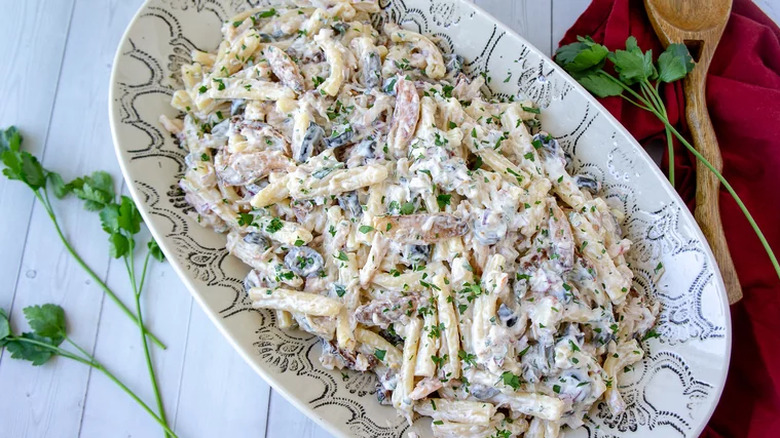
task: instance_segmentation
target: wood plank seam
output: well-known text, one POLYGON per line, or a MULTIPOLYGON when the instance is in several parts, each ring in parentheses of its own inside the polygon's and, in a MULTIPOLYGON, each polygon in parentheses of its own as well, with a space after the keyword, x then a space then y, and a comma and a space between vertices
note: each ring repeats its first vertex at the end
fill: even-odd
POLYGON ((182 359, 179 374, 179 380, 177 388, 176 406, 174 411, 173 420, 170 426, 175 430, 177 424, 182 390, 184 373, 184 369, 189 348, 189 337, 193 314, 193 308, 194 300, 188 290, 187 291, 189 298, 189 309, 186 329, 184 338, 185 342, 184 352, 182 355, 182 359))
MULTIPOLYGON (((94 369, 90 366, 82 398, 77 436, 81 436, 81 432, 82 430, 89 392, 90 385, 92 380, 94 369)), ((95 330, 90 351, 90 354, 95 355, 100 331, 98 328, 100 327, 103 315, 105 304, 105 293, 101 293, 100 306, 96 323, 95 330)), ((111 258, 109 255, 105 275, 100 279, 107 283, 111 270, 111 258)), ((122 193, 125 187, 125 182, 123 178, 119 193, 122 193)))
MULTIPOLYGON (((40 156, 44 158, 48 142, 51 129, 51 123, 57 99, 57 95, 59 91, 66 50, 75 9, 76 0, 72 2, 66 33, 67 37, 60 56, 59 69, 57 76, 57 82, 46 125, 46 130, 40 156)), ((32 221, 32 218, 36 208, 41 208, 34 198, 28 216, 24 240, 22 246, 22 251, 14 284, 14 293, 8 310, 9 315, 13 315, 14 305, 16 302, 16 294, 21 278, 21 273, 32 221)), ((5 349, 0 350, 0 366, 5 355, 5 349)))

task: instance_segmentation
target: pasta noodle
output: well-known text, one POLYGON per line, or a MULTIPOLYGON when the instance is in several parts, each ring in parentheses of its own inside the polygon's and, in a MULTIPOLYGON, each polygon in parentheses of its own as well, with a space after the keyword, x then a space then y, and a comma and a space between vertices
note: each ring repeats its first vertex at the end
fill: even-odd
POLYGON ((371 15, 380 11, 376 0, 318 0, 310 6, 262 8, 244 12, 223 24, 223 40, 215 52, 192 51, 192 63, 182 66, 182 89, 174 92, 171 103, 184 116, 160 121, 189 153, 180 185, 196 222, 228 235, 226 249, 252 268, 243 282, 254 307, 274 310, 279 328, 299 328, 322 338, 322 366, 377 373, 379 399, 389 402, 411 422, 415 414, 433 418, 433 434, 443 437, 521 436, 557 438, 563 425, 578 427, 588 410, 601 399, 617 414, 626 407, 618 385, 624 368, 642 358, 640 340, 654 323, 659 308, 632 288, 633 275, 624 258, 632 242, 622 238, 617 216, 598 194, 598 183, 584 175, 571 175, 558 140, 538 129, 537 110, 530 101, 488 98, 482 93, 484 77, 469 78, 462 70, 463 58, 440 52, 437 39, 389 23, 374 29, 371 15))

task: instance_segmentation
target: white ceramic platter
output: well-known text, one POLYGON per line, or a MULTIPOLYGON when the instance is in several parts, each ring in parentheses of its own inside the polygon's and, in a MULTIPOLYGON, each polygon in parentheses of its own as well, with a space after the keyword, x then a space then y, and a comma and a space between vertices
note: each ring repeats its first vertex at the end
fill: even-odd
MULTIPOLYGON (((475 6, 463 0, 381 0, 383 12, 378 19, 395 21, 415 31, 440 37, 443 51, 455 51, 466 59, 467 74, 488 73, 492 93, 515 94, 532 98, 542 109, 542 126, 558 140, 571 159, 571 173, 587 173, 601 182, 608 202, 625 213, 622 229, 634 243, 629 258, 636 275, 634 288, 662 302, 662 310, 656 330, 661 337, 643 342, 647 357, 621 378, 620 387, 628 406, 624 415, 612 416, 604 405, 595 406, 585 427, 565 433, 567 437, 697 437, 717 404, 725 379, 730 355, 731 329, 725 290, 711 253, 693 218, 659 170, 628 132, 593 98, 536 48, 475 6), (665 273, 658 279, 659 262, 665 273)), ((177 184, 184 168, 184 153, 158 122, 159 115, 178 116, 168 102, 177 84, 181 64, 189 62, 191 49, 213 51, 221 39, 220 24, 239 11, 268 3, 260 0, 149 0, 136 15, 118 48, 110 86, 110 119, 117 155, 130 191, 166 256, 198 302, 237 351, 264 378, 293 403, 337 436, 400 437, 411 429, 429 437, 429 425, 421 420, 411 428, 389 407, 380 406, 374 396, 374 375, 326 371, 319 363, 319 344, 312 335, 276 329, 271 312, 253 310, 243 291, 242 280, 249 268, 225 251, 225 237, 200 227, 186 216, 187 206, 177 184)))

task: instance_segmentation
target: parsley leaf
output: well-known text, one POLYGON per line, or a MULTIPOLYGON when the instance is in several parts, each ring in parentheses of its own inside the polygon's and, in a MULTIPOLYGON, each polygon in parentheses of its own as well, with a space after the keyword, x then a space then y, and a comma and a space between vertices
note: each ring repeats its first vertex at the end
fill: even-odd
POLYGON ((18 130, 15 126, 12 126, 7 129, 2 131, 2 135, 0 135, 0 152, 4 152, 8 150, 19 151, 21 148, 22 137, 18 130))
POLYGON ((579 78, 578 80, 582 86, 592 93, 599 97, 605 97, 621 95, 624 89, 618 83, 611 79, 606 74, 599 72, 593 72, 579 78))
POLYGON ((476 364, 476 359, 477 359, 476 355, 468 353, 467 352, 463 350, 459 350, 458 355, 459 358, 467 364, 471 366, 475 366, 476 364))
POLYGON ((270 233, 274 233, 282 229, 284 225, 283 224, 279 218, 275 217, 271 219, 271 220, 266 227, 266 231, 270 233))
POLYGON ((641 340, 644 341, 654 338, 660 338, 660 334, 659 334, 654 330, 651 329, 643 336, 641 340))
POLYGON ((275 8, 271 8, 270 10, 261 12, 257 14, 256 14, 258 18, 269 18, 274 16, 277 15, 277 10, 276 12, 275 8))
POLYGON ((406 202, 400 206, 400 214, 405 215, 413 214, 415 210, 415 206, 413 202, 406 202))
POLYGON ((659 56, 658 61, 659 80, 668 83, 684 78, 693 69, 695 65, 691 56, 686 46, 682 44, 677 43, 669 45, 663 53, 659 56))
POLYGON ((66 336, 65 319, 65 315, 63 309, 59 306, 52 304, 45 304, 41 306, 36 305, 24 308, 23 312, 30 326, 36 335, 53 339, 62 339, 66 336))
POLYGON ((539 108, 538 108, 522 106, 521 107, 523 111, 535 114, 540 114, 541 112, 539 108))
POLYGON ((613 62, 615 69, 619 74, 619 77, 622 82, 628 85, 634 84, 644 80, 654 80, 657 76, 657 72, 653 63, 652 54, 652 50, 643 53, 637 44, 636 38, 632 36, 626 40, 626 50, 618 50, 608 55, 608 59, 613 62))
POLYGON ((375 357, 381 361, 383 361, 385 358, 386 354, 386 350, 383 350, 376 348, 374 353, 375 357))
POLYGON ((132 234, 137 234, 140 230, 140 225, 142 221, 140 214, 131 198, 122 195, 121 199, 121 203, 119 206, 119 213, 118 222, 120 229, 124 230, 132 234))
POLYGON ((49 172, 47 176, 48 180, 55 195, 59 199, 63 198, 71 191, 70 186, 64 183, 63 178, 58 173, 54 172, 49 172))
POLYGON ((444 210, 445 206, 450 205, 451 201, 451 195, 449 194, 440 194, 438 195, 437 196, 437 202, 440 208, 444 210))
POLYGON ((11 358, 31 361, 33 366, 40 366, 47 362, 54 354, 53 350, 43 346, 24 341, 24 339, 31 340, 45 344, 51 345, 56 347, 61 343, 46 337, 39 336, 34 333, 24 333, 17 339, 7 341, 5 347, 11 354, 11 358))
POLYGON ((496 426, 496 432, 495 434, 490 436, 489 438, 509 438, 512 436, 512 432, 510 430, 500 429, 499 430, 496 426))
POLYGON ((1 133, 0 138, 0 146, 2 162, 6 166, 3 170, 3 174, 10 180, 17 180, 22 182, 35 191, 45 187, 46 183, 46 171, 39 162, 36 157, 29 153, 21 150, 22 137, 16 128, 12 126, 1 133))
POLYGON ((512 387, 516 391, 520 388, 520 378, 516 375, 509 371, 505 371, 501 376, 501 381, 506 385, 512 387))
POLYGON ((86 202, 84 203, 85 208, 90 211, 100 211, 106 206, 114 201, 115 197, 113 182, 111 175, 103 171, 96 171, 91 175, 75 179, 68 184, 76 197, 86 202))
POLYGON ((130 244, 128 238, 118 232, 110 234, 109 239, 109 253, 112 257, 117 259, 124 256, 129 254, 130 250, 130 244))
POLYGON ((165 260, 165 256, 155 240, 153 239, 147 243, 147 247, 152 257, 161 262, 165 260))
POLYGON ((6 338, 12 335, 9 318, 4 308, 0 308, 0 346, 4 346, 6 338))
POLYGON ((567 72, 572 73, 582 72, 592 68, 602 66, 606 57, 609 52, 606 47, 593 41, 590 37, 578 37, 578 42, 573 43, 560 47, 556 52, 555 59, 567 72))
POLYGON ((374 230, 374 228, 370 226, 366 225, 363 225, 359 227, 359 232, 365 234, 369 232, 374 230))
POLYGON ((255 218, 252 214, 248 213, 239 212, 237 220, 238 225, 241 226, 250 226, 254 225, 254 222, 255 218))

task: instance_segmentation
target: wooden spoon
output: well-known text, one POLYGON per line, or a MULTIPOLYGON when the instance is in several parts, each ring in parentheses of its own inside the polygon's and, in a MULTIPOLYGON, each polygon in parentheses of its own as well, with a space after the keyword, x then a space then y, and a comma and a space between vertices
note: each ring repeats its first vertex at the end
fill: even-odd
MULTIPOLYGON (((664 46, 674 43, 682 43, 687 46, 697 65, 683 81, 686 101, 686 117, 694 142, 694 146, 716 169, 721 170, 723 163, 716 137, 708 112, 705 97, 706 75, 716 48, 729 18, 733 0, 644 0, 651 23, 664 46)), ((730 304, 742 299, 742 289, 725 238, 719 210, 719 182, 713 173, 697 160, 696 175, 696 205, 694 215, 711 247, 722 275, 730 304)))

